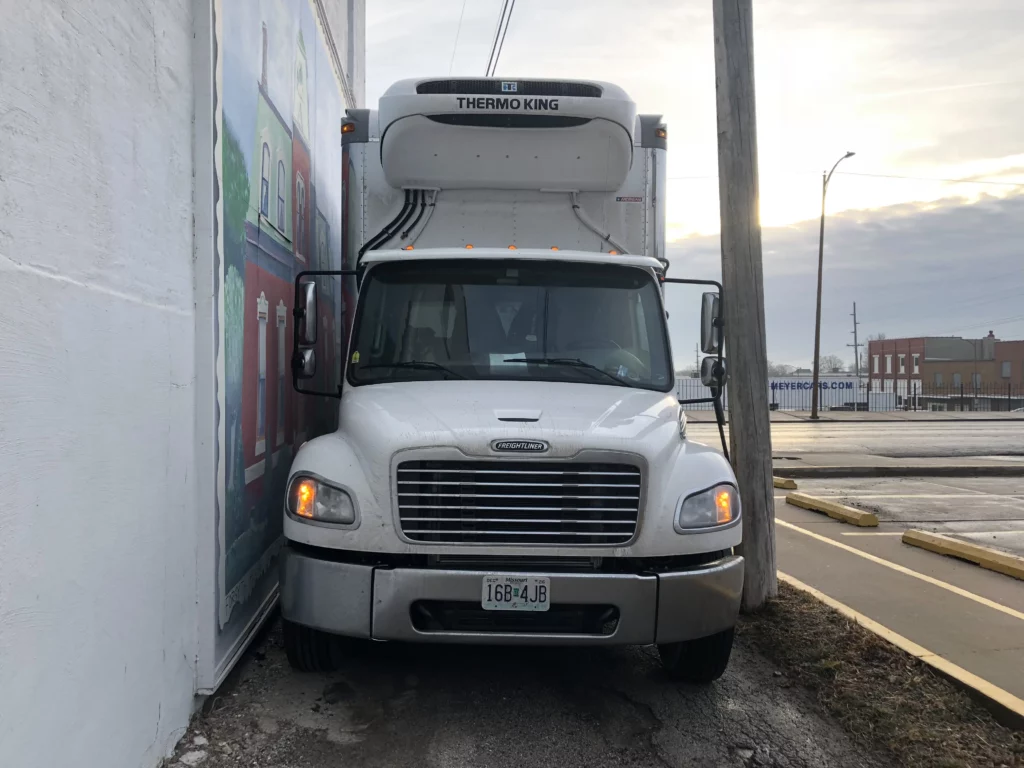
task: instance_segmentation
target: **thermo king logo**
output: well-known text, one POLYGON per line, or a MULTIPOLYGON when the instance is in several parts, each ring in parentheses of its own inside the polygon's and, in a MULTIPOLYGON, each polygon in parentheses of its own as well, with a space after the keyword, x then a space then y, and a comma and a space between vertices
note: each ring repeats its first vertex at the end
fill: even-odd
POLYGON ((501 91, 504 93, 513 93, 517 92, 518 88, 517 82, 502 81, 501 86, 501 91))

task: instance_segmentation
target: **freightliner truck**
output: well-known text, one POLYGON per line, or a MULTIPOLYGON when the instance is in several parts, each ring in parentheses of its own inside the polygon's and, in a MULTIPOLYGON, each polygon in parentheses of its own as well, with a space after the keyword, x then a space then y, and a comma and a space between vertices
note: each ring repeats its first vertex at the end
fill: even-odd
MULTIPOLYGON (((732 469, 723 452, 689 441, 683 405, 677 400, 663 293, 674 283, 718 284, 668 277, 665 251, 666 129, 659 116, 639 114, 625 91, 606 82, 479 79, 419 79, 396 82, 379 100, 378 110, 348 110, 340 132, 346 167, 344 196, 348 271, 302 273, 296 278, 293 377, 297 391, 338 397, 338 429, 302 444, 291 465, 284 515, 281 604, 287 658, 302 671, 336 667, 348 639, 439 643, 578 645, 656 645, 671 678, 710 683, 728 664, 743 581, 740 498, 732 469), (324 280, 340 281, 355 308, 339 371, 321 370, 340 355, 316 355, 324 280)), ((705 357, 702 374, 718 413, 725 372, 722 359, 721 288, 693 301, 705 357)))

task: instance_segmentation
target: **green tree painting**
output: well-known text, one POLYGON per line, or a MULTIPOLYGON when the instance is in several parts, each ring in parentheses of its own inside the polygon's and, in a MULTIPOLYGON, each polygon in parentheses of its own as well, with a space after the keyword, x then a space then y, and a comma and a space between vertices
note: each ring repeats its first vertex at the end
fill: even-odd
POLYGON ((245 221, 250 189, 246 163, 237 137, 226 119, 223 124, 222 180, 224 200, 224 330, 225 398, 226 482, 225 536, 227 545, 227 581, 230 586, 241 574, 232 565, 232 545, 249 527, 248 515, 245 508, 244 451, 242 436, 242 398, 245 273, 245 221))

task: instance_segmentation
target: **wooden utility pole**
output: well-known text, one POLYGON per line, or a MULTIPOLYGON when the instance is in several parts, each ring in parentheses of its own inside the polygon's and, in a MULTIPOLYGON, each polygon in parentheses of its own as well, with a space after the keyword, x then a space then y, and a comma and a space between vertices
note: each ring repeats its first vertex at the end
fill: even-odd
POLYGON ((758 174, 753 49, 752 0, 713 0, 721 228, 721 244, 727 367, 729 371, 729 419, 733 450, 732 458, 740 487, 743 515, 742 553, 746 559, 742 610, 756 610, 777 593, 771 441, 767 396, 768 386, 758 174))
POLYGON ((846 345, 853 348, 855 353, 855 374, 857 378, 859 388, 860 376, 860 367, 859 350, 861 346, 858 341, 858 330, 859 322, 857 318, 856 302, 853 302, 853 310, 852 314, 853 322, 853 329, 852 333, 854 338, 853 344, 846 345))

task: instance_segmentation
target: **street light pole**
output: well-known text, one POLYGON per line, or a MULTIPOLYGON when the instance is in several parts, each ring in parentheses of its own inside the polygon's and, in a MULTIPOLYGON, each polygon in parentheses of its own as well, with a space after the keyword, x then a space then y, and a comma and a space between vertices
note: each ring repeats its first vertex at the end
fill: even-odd
POLYGON ((818 420, 819 390, 819 372, 821 308, 822 289, 823 253, 823 244, 825 221, 825 208, 826 194, 829 181, 837 166, 844 160, 856 154, 848 151, 845 155, 838 160, 827 174, 823 172, 821 217, 820 221, 816 311, 815 333, 813 367, 811 420, 818 420))

